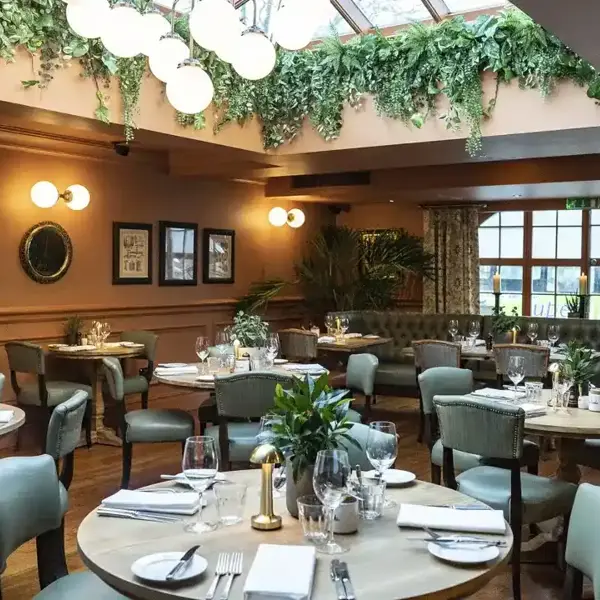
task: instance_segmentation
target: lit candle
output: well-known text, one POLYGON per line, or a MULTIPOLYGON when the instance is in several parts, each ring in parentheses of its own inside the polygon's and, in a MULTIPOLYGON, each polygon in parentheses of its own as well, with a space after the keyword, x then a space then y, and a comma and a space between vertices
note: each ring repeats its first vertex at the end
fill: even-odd
POLYGON ((513 327, 512 332, 512 337, 513 335, 512 342, 514 344, 516 344, 517 339, 517 331, 516 327, 513 327))
POLYGON ((583 295, 582 296, 587 294, 587 282, 588 280, 587 275, 583 274, 579 277, 579 295, 583 295))
POLYGON ((499 272, 497 271, 495 275, 493 277, 493 292, 496 293, 500 293, 501 289, 501 278, 499 272))

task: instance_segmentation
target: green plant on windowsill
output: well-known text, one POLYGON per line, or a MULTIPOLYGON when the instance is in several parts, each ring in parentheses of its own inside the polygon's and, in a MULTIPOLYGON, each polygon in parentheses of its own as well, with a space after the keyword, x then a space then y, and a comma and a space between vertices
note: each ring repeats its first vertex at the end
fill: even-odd
POLYGON ((228 329, 233 340, 238 340, 241 346, 251 348, 261 347, 266 345, 267 338, 269 330, 269 324, 262 320, 261 316, 249 314, 240 309, 234 317, 234 324, 228 329))
POLYGON ((567 307, 569 316, 574 315, 579 316, 579 297, 576 295, 570 295, 565 297, 565 303, 567 307))
POLYGON ((497 310, 495 306, 492 313, 491 327, 494 337, 503 335, 515 329, 520 332, 519 320, 520 318, 516 307, 513 307, 510 315, 506 315, 504 307, 499 307, 497 310))
POLYGON ((83 326, 83 321, 78 315, 74 315, 67 318, 64 327, 64 331, 68 345, 75 345, 77 342, 77 338, 83 326))

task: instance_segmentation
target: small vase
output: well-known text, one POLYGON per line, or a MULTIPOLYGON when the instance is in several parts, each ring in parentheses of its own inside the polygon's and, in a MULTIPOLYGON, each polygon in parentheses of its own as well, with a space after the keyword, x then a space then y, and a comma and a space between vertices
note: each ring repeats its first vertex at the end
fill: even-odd
POLYGON ((73 331, 66 334, 66 342, 69 346, 73 346, 77 345, 77 332, 73 331))
POLYGON ((293 518, 298 518, 298 514, 297 499, 302 496, 307 495, 314 495, 313 480, 313 476, 314 466, 308 466, 301 473, 297 482, 294 481, 291 460, 286 463, 286 502, 287 510, 293 518))

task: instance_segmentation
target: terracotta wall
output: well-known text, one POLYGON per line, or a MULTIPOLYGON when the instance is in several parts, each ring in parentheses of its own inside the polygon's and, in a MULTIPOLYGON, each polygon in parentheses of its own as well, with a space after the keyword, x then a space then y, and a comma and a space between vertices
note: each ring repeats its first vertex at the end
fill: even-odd
POLYGON ((337 224, 362 229, 403 228, 413 235, 423 236, 423 210, 417 205, 395 202, 384 202, 375 204, 353 205, 349 212, 340 213, 337 217, 337 224))
MULTIPOLYGON (((8 340, 25 339, 43 342, 60 338, 65 315, 79 313, 86 319, 106 318, 115 331, 131 328, 148 328, 160 332, 159 360, 191 360, 193 356, 193 339, 202 332, 211 335, 215 324, 230 319, 234 298, 242 296, 251 282, 266 277, 293 277, 293 262, 301 253, 311 231, 333 218, 323 206, 303 205, 307 223, 297 231, 288 227, 274 228, 268 224, 267 213, 274 203, 264 198, 261 186, 173 178, 141 166, 129 166, 125 158, 122 167, 97 161, 70 159, 12 150, 0 150, 0 254, 2 261, 0 288, 0 346, 8 340), (198 226, 236 229, 236 282, 232 285, 199 285, 195 287, 158 287, 158 223, 160 219, 195 222, 198 226), (42 285, 29 279, 20 266, 18 251, 20 239, 30 226, 43 220, 52 220, 62 225, 70 235, 74 250, 72 265, 65 277, 54 284, 42 285), (150 285, 112 286, 112 224, 113 220, 154 223, 154 283, 150 285), (70 210, 62 203, 50 209, 38 209, 29 199, 29 190, 34 183, 45 178, 62 190, 72 183, 84 184, 91 193, 91 204, 81 212, 70 210)), ((279 325, 298 321, 301 309, 295 290, 290 290, 290 299, 275 304, 273 311, 279 325)), ((0 372, 6 372, 5 352, 0 350, 0 372)))

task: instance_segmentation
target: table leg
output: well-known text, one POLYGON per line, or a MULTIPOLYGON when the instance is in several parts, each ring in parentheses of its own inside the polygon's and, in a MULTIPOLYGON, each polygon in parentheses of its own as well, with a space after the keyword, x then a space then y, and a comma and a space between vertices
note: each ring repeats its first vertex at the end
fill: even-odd
POLYGON ((105 408, 102 390, 102 366, 101 361, 91 360, 91 381, 93 401, 92 432, 92 441, 99 444, 113 446, 122 446, 122 440, 116 435, 115 431, 105 426, 104 421, 105 408))
POLYGON ((579 467, 573 458, 575 451, 579 445, 583 443, 583 440, 568 438, 560 438, 558 442, 558 451, 559 465, 556 474, 556 479, 576 484, 580 482, 581 476, 581 472, 579 467))

